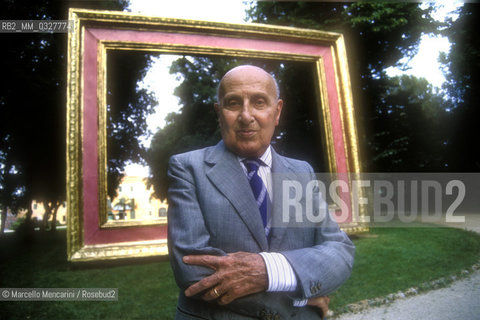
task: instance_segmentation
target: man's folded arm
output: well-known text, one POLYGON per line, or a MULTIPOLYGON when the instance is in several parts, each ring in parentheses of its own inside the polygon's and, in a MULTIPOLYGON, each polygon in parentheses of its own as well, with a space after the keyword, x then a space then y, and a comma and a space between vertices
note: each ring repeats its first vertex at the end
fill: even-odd
MULTIPOLYGON (((185 255, 208 255, 223 256, 227 253, 220 249, 209 245, 210 239, 196 195, 196 188, 192 174, 176 157, 171 157, 168 173, 171 182, 169 190, 169 205, 168 220, 169 236, 168 240, 171 264, 178 285, 183 291, 193 284, 214 273, 213 269, 205 267, 185 264, 182 260, 185 255)), ((353 261, 354 246, 345 234, 339 230, 337 224, 331 221, 325 221, 317 230, 317 246, 281 252, 281 255, 291 268, 288 272, 295 275, 296 284, 289 288, 271 288, 270 292, 284 292, 291 297, 294 305, 302 306, 308 298, 329 294, 337 288, 349 277, 353 261), (289 290, 296 286, 295 292, 289 290)), ((253 296, 237 300, 226 306, 238 311, 249 307, 247 301, 258 303, 253 296)), ((266 263, 269 280, 273 276, 266 263)), ((281 274, 276 277, 285 277, 281 274)))
MULTIPOLYGON (((213 274, 215 270, 205 267, 185 264, 182 260, 185 255, 199 255, 204 254, 208 255, 223 256, 227 255, 224 251, 218 248, 211 247, 209 244, 210 236, 206 229, 202 213, 197 200, 193 182, 193 178, 189 172, 176 157, 171 157, 169 165, 168 174, 170 181, 169 194, 168 225, 168 229, 169 236, 168 240, 170 260, 174 274, 175 279, 180 289, 184 291, 191 285, 213 274)), ((273 303, 274 297, 260 293, 258 294, 238 299, 227 305, 225 307, 240 314, 252 316, 255 314, 255 310, 262 309, 265 304, 273 303)), ((201 299, 200 295, 192 298, 201 299)))
POLYGON ((320 296, 326 296, 334 291, 339 287, 349 278, 352 269, 355 249, 353 245, 346 235, 334 224, 330 228, 324 227, 317 230, 317 232, 324 240, 321 244, 311 247, 303 248, 276 253, 272 252, 262 252, 261 254, 265 261, 269 280, 269 286, 267 292, 287 292, 293 301, 293 305, 298 307, 306 305, 307 299, 320 296))
POLYGON ((317 229, 317 238, 321 238, 320 244, 312 247, 280 252, 288 261, 297 277, 298 290, 294 292, 292 296, 296 299, 306 299, 319 296, 326 296, 330 294, 340 287, 350 276, 353 267, 355 248, 353 244, 345 233, 339 230, 338 225, 327 223, 317 229))
POLYGON ((174 156, 169 163, 168 176, 170 180, 170 185, 168 193, 169 202, 168 215, 168 241, 170 260, 176 281, 179 287, 183 290, 187 289, 191 285, 212 274, 215 270, 205 267, 185 264, 182 260, 185 255, 208 255, 223 256, 227 254, 224 251, 218 248, 211 247, 209 244, 210 236, 205 225, 203 216, 196 197, 195 186, 191 175, 174 156))
MULTIPOLYGON (((285 257, 296 276, 297 284, 297 290, 289 294, 297 303, 313 297, 326 296, 330 294, 340 287, 350 276, 353 267, 355 251, 355 247, 345 232, 341 231, 338 225, 328 212, 328 207, 324 200, 320 191, 317 187, 314 191, 312 200, 314 204, 311 208, 319 208, 319 210, 324 210, 324 219, 315 224, 315 245, 308 247, 291 250, 281 251, 280 253, 285 257)), ((312 168, 307 162, 303 162, 305 167, 303 171, 310 176, 308 181, 313 181, 317 179, 312 168)), ((317 211, 314 216, 320 215, 317 211)))
MULTIPOLYGON (((264 260, 266 266, 268 277, 269 282, 267 292, 293 292, 297 290, 297 282, 296 275, 291 266, 284 256, 280 253, 272 252, 261 252, 260 254, 264 260)), ((294 299, 291 304, 296 307, 302 307, 306 305, 308 300, 306 299, 294 299)))

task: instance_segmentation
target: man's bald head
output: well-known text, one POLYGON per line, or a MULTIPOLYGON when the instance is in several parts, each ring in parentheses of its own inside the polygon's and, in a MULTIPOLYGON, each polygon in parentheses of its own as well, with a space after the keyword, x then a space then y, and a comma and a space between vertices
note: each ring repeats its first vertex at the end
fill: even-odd
POLYGON ((282 100, 278 98, 278 87, 274 78, 268 73, 262 69, 254 66, 244 65, 230 70, 221 80, 218 92, 218 102, 214 105, 219 121, 222 137, 226 147, 235 154, 242 157, 259 158, 269 147, 275 128, 278 124, 283 104, 282 100))
POLYGON ((276 98, 279 99, 280 93, 278 84, 275 78, 270 74, 263 69, 259 67, 251 65, 240 65, 228 71, 222 78, 218 86, 217 91, 217 102, 220 103, 225 94, 224 82, 233 76, 237 76, 238 74, 247 73, 252 73, 262 74, 266 77, 268 77, 276 98))

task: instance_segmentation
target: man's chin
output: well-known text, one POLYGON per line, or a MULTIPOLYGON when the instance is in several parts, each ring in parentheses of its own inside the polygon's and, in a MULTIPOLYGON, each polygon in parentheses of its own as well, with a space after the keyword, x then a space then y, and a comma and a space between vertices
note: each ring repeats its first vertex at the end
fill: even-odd
POLYGON ((250 146, 246 145, 248 146, 243 146, 230 149, 235 153, 235 154, 241 157, 250 158, 258 158, 262 156, 268 146, 266 147, 262 147, 257 145, 253 146, 254 145, 250 146))

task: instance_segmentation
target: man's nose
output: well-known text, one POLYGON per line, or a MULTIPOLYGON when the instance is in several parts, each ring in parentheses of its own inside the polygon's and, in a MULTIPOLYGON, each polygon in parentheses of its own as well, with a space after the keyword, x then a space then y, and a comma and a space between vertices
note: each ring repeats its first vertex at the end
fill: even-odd
POLYGON ((253 109, 248 103, 244 103, 243 107, 239 116, 239 121, 245 124, 249 124, 249 123, 253 122, 254 118, 253 113, 252 114, 253 109))

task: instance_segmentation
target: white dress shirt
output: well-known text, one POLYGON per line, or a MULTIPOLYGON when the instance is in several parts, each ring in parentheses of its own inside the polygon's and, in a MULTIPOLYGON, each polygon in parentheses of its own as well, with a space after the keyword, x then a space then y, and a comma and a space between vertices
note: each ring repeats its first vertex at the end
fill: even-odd
MULTIPOLYGON (((285 257, 285 256, 280 253, 272 252, 261 252, 260 254, 265 261, 269 283, 267 292, 291 292, 297 290, 297 278, 290 264, 285 257)), ((271 147, 269 146, 263 155, 259 158, 263 163, 258 170, 258 174, 265 185, 270 199, 273 199, 272 178, 271 174, 272 166, 272 160, 271 147)), ((307 303, 307 299, 303 299, 301 300, 293 300, 293 305, 299 307, 305 306, 307 303)), ((266 236, 269 234, 271 226, 271 217, 267 217, 267 225, 265 229, 266 236)), ((247 169, 243 162, 246 158, 237 157, 246 175, 247 173, 247 169)))

